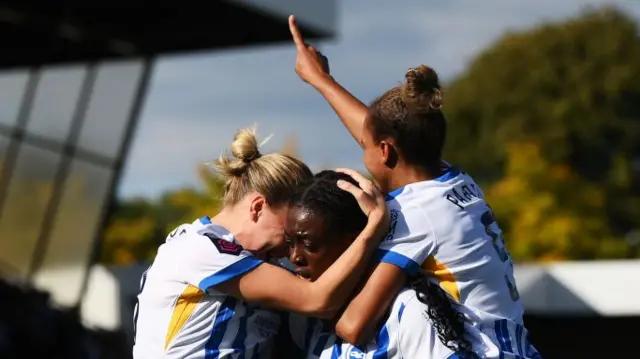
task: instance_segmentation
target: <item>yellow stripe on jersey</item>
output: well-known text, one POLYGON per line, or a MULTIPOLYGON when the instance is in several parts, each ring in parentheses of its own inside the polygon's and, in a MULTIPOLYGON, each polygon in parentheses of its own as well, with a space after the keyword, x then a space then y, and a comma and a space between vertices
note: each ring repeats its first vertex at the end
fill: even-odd
POLYGON ((425 261, 422 266, 425 271, 430 274, 434 276, 438 281, 441 287, 457 301, 460 301, 460 296, 459 289, 457 285, 455 276, 445 265, 437 260, 433 256, 429 256, 425 261))
POLYGON ((196 286, 188 285, 187 287, 176 301, 169 326, 167 331, 165 343, 165 350, 169 345, 169 344, 186 323, 196 306, 204 296, 206 294, 196 286))

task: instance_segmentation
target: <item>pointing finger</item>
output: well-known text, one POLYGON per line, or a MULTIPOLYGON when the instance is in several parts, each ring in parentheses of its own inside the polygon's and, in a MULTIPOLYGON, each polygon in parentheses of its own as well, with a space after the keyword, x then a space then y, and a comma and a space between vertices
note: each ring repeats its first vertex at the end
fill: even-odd
POLYGON ((295 44, 298 48, 304 48, 305 46, 304 40, 295 21, 295 16, 290 14, 289 19, 289 26, 292 37, 295 44))

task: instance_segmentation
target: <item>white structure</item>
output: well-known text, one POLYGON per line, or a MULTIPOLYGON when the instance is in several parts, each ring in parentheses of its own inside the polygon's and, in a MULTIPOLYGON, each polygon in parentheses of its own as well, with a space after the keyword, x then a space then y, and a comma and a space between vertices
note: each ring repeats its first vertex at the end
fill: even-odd
POLYGON ((107 219, 108 211, 115 199, 115 192, 151 79, 156 58, 160 55, 280 43, 293 45, 288 28, 288 14, 294 14, 307 39, 318 41, 330 39, 336 34, 336 0, 309 1, 289 0, 226 0, 212 2, 213 9, 195 16, 192 8, 176 2, 162 8, 173 16, 155 18, 153 22, 144 21, 155 9, 152 4, 129 8, 125 17, 111 16, 122 12, 123 4, 115 3, 71 13, 63 6, 52 7, 38 1, 26 7, 19 1, 4 2, 0 7, 0 27, 9 37, 0 60, 0 222, 0 276, 27 283, 50 293, 55 304, 66 307, 77 306, 84 295, 89 275, 104 284, 113 273, 90 272, 107 219), (48 16, 46 21, 30 21, 44 13, 48 16))
MULTIPOLYGON (((539 265, 522 265, 516 267, 516 278, 521 296, 528 314, 573 315, 640 316, 640 260, 626 261, 567 262, 539 265)), ((147 266, 137 265, 129 267, 112 267, 96 266, 91 270, 88 291, 82 303, 82 317, 87 326, 112 330, 122 328, 131 336, 133 309, 138 291, 140 277, 147 266)))
POLYGON ((640 260, 623 260, 615 261, 563 262, 540 265, 527 265, 517 266, 515 274, 519 290, 527 313, 532 314, 542 313, 547 314, 570 315, 568 314, 615 316, 640 316, 640 260))

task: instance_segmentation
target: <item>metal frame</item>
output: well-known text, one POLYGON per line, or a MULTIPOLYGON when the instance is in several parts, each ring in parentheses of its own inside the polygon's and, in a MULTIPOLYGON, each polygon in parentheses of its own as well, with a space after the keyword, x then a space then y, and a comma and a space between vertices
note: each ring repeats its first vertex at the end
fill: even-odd
POLYGON ((88 286, 90 270, 93 265, 98 261, 100 253, 102 241, 102 237, 109 222, 110 214, 116 203, 116 198, 115 191, 121 178, 124 165, 131 146, 135 131, 138 125, 140 116, 146 97, 153 72, 155 68, 155 58, 151 57, 143 58, 141 73, 129 115, 129 119, 126 126, 117 158, 113 168, 112 177, 107 192, 108 197, 104 202, 101 212, 101 219, 97 228, 93 249, 86 267, 84 280, 80 292, 78 306, 86 294, 88 286))
MULTIPOLYGON (((84 273, 76 306, 80 304, 87 290, 90 269, 99 257, 101 240, 109 219, 110 211, 116 202, 115 191, 122 174, 122 170, 137 126, 155 64, 155 59, 151 57, 142 58, 141 67, 130 109, 115 159, 77 147, 77 141, 81 133, 98 75, 99 63, 91 63, 87 65, 81 89, 77 99, 68 135, 64 141, 48 139, 28 132, 27 127, 44 68, 33 68, 29 72, 16 122, 13 126, 0 124, 0 137, 8 138, 10 142, 4 156, 4 164, 0 173, 0 218, 4 212, 12 178, 14 173, 21 146, 29 145, 61 155, 54 177, 52 194, 46 206, 37 238, 24 279, 30 283, 37 273, 46 257, 57 213, 62 203, 62 198, 73 161, 77 159, 111 170, 111 174, 105 198, 100 211, 100 218, 96 227, 93 243, 87 262, 83 267, 84 273)), ((0 242, 7 239, 0 238, 0 242)))
POLYGON ((61 159, 54 177, 52 195, 45 210, 39 233, 31 260, 27 275, 27 280, 31 281, 34 275, 42 264, 50 241, 51 233, 56 217, 57 210, 60 206, 71 164, 74 158, 74 154, 76 150, 76 142, 80 134, 84 122, 87 109, 92 97, 97 75, 97 66, 94 62, 86 66, 86 71, 72 119, 69 132, 66 139, 61 159))
POLYGON ((3 131, 5 135, 10 138, 10 142, 4 157, 4 164, 0 172, 0 218, 2 215, 8 191, 8 187, 19 152, 18 149, 25 135, 26 126, 30 117, 41 74, 41 68, 33 68, 29 73, 25 88, 18 113, 16 122, 13 128, 8 128, 3 131))

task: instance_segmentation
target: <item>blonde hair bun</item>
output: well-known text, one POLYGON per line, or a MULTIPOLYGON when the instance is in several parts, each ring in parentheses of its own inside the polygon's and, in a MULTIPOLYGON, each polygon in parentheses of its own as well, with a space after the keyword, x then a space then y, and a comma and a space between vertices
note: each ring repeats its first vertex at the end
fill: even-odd
POLYGON ((217 167, 225 176, 232 177, 241 177, 251 163, 253 161, 261 157, 258 146, 257 136, 255 127, 251 127, 238 130, 231 145, 231 150, 232 158, 223 153, 217 161, 217 167))
POLYGON ((224 152, 215 163, 218 171, 225 181, 225 188, 224 201, 225 205, 235 205, 248 194, 256 192, 264 196, 268 204, 272 206, 279 206, 287 203, 291 195, 297 186, 313 177, 312 172, 304 163, 293 157, 280 153, 272 153, 261 155, 257 138, 255 126, 238 130, 231 145, 231 156, 224 152))

